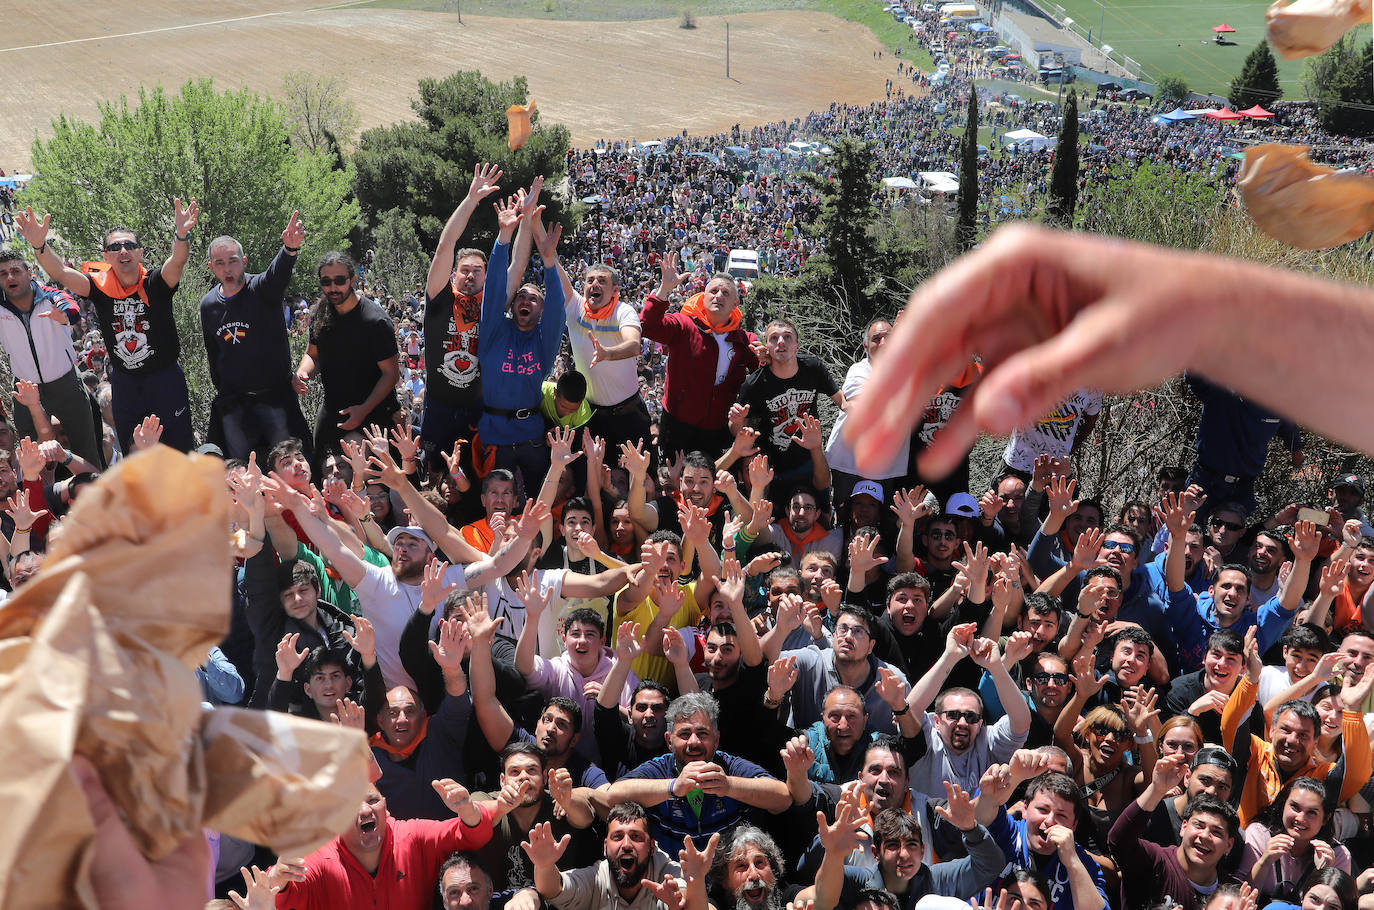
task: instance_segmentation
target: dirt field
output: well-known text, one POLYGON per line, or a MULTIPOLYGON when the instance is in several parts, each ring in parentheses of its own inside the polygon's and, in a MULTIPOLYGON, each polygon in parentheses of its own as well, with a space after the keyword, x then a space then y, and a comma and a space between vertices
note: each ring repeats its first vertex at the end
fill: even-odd
POLYGON ((406 118, 418 78, 475 68, 497 81, 524 73, 545 117, 569 126, 578 145, 602 138, 645 139, 687 130, 697 133, 797 116, 836 102, 865 102, 881 98, 892 59, 874 60, 875 39, 865 28, 825 15, 797 11, 730 15, 730 79, 725 78, 725 20, 702 17, 696 30, 681 30, 675 20, 628 22, 550 22, 465 16, 463 26, 447 13, 337 7, 308 10, 309 0, 242 0, 231 5, 192 0, 164 4, 116 0, 102 4, 98 22, 82 0, 55 0, 9 13, 0 56, 0 164, 8 170, 27 167, 33 134, 50 135, 50 120, 61 111, 93 120, 97 100, 134 92, 140 83, 176 87, 190 77, 212 75, 220 87, 276 93, 284 73, 295 68, 346 73, 365 128, 406 118))

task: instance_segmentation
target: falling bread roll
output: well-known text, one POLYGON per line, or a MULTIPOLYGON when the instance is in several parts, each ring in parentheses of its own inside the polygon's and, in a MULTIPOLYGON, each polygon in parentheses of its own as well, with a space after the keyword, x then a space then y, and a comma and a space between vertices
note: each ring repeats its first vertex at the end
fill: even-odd
POLYGON ((1323 249, 1350 242, 1374 229, 1374 177, 1359 172, 1339 171, 1311 162, 1306 145, 1262 144, 1247 149, 1237 184, 1250 216, 1262 231, 1275 239, 1300 249, 1323 249))
POLYGON ((508 145, 511 150, 516 150, 522 147, 529 139, 532 131, 531 118, 537 104, 533 97, 527 105, 513 105, 508 108, 507 113, 509 134, 508 145))
POLYGON ((1371 0, 1297 0, 1291 4, 1277 0, 1269 8, 1266 14, 1268 39, 1275 51, 1284 59, 1291 60, 1312 56, 1321 53, 1334 44, 1351 29, 1360 24, 1371 21, 1371 0))

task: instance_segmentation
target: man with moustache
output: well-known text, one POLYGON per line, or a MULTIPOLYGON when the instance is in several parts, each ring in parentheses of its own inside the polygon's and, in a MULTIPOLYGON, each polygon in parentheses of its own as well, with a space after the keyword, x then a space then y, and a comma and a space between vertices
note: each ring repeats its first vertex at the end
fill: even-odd
POLYGON ((356 268, 351 256, 333 250, 321 257, 316 270, 322 297, 310 312, 309 343, 294 376, 297 394, 306 394, 310 378, 318 376, 323 389, 323 402, 315 425, 314 450, 317 461, 347 433, 369 425, 390 426, 392 414, 400 407, 395 390, 399 376, 399 353, 392 321, 375 301, 358 295, 355 288, 356 268))
POLYGON ((385 797, 371 784, 351 826, 330 842, 303 859, 281 859, 269 870, 268 887, 277 888, 276 905, 279 910, 333 910, 340 907, 386 906, 398 910, 426 910, 431 906, 440 866, 453 851, 478 848, 491 838, 493 823, 512 809, 509 802, 475 803, 466 789, 452 780, 433 781, 433 786, 456 817, 443 822, 425 819, 395 820, 389 816, 385 797))
POLYGON ((798 889, 787 887, 785 880, 786 868, 782 851, 772 837, 753 825, 741 825, 732 832, 727 842, 717 849, 710 876, 714 899, 712 904, 720 910, 781 910, 798 889))
POLYGON ((208 246, 208 267, 218 282, 200 301, 200 319, 209 372, 217 393, 211 405, 209 441, 221 445, 228 457, 246 460, 253 451, 261 453, 288 438, 309 439, 309 431, 292 380, 292 362, 287 327, 282 315, 282 300, 306 235, 298 212, 293 212, 282 234, 282 247, 264 273, 246 274, 248 261, 240 243, 231 236, 215 237, 208 246))

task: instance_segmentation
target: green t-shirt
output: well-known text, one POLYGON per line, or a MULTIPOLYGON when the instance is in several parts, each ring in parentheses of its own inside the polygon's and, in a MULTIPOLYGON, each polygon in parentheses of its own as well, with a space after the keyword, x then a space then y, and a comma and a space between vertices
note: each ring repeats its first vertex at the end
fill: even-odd
POLYGON ((583 426, 590 418, 592 414, 592 408, 586 396, 576 410, 565 417, 558 417, 555 402, 556 382, 544 381, 542 387, 541 413, 548 421, 557 426, 575 428, 583 426))

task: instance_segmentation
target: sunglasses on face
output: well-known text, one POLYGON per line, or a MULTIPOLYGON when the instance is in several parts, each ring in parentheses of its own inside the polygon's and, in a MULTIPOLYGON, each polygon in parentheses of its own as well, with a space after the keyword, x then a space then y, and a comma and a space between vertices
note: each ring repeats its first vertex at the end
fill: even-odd
POLYGON ((140 248, 140 245, 137 241, 130 240, 107 243, 104 247, 105 252, 115 252, 127 250, 132 251, 140 248))
POLYGON ((1119 550, 1125 555, 1131 555, 1135 549, 1133 542, 1110 540, 1104 540, 1101 545, 1102 549, 1107 550, 1119 550))
POLYGON ((1214 528, 1222 528, 1234 532, 1238 532, 1244 530, 1244 525, 1239 523, 1231 522, 1215 518, 1210 521, 1210 526, 1214 528))
POLYGON ((1120 741, 1129 737, 1127 731, 1110 726, 1104 723, 1094 723, 1091 727, 1091 731, 1096 735, 1104 738, 1110 736, 1120 741))
POLYGON ((973 711, 945 710, 940 712, 941 716, 950 723, 954 723, 962 720, 971 725, 981 722, 981 714, 973 711))
POLYGON ((336 277, 320 276, 319 281, 320 287, 341 286, 345 285, 350 281, 350 276, 334 276, 336 277))
POLYGON ((1071 677, 1067 674, 1061 673, 1038 673, 1031 676, 1033 682, 1043 685, 1049 684, 1060 685, 1066 685, 1071 681, 1071 677))

